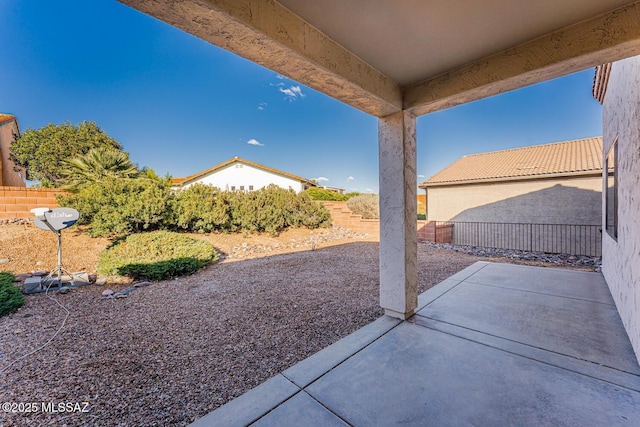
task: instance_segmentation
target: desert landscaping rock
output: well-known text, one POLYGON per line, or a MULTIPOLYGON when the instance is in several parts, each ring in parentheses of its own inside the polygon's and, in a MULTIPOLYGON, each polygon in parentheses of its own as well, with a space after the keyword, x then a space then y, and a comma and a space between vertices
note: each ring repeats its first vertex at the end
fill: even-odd
POLYGON ((132 285, 137 288, 141 287, 145 287, 151 285, 151 283, 147 281, 140 281, 142 282, 137 282, 132 285))
POLYGON ((474 246, 460 246, 444 243, 422 242, 432 248, 447 249, 480 257, 494 257, 507 258, 513 260, 518 260, 535 262, 539 262, 545 264, 575 267, 586 267, 595 271, 600 271, 602 263, 601 257, 578 256, 566 254, 553 254, 507 249, 493 248, 474 246))
MULTIPOLYGON (((292 230, 279 236, 203 235, 228 257, 192 275, 173 280, 160 281, 115 301, 96 302, 99 290, 90 285, 56 297, 71 313, 63 329, 48 346, 0 373, 0 396, 4 402, 55 401, 88 402, 90 413, 0 414, 0 425, 15 426, 47 425, 58 426, 184 426, 381 316, 378 283, 379 244, 368 237, 336 228, 328 230, 292 230), (246 253, 234 253, 246 242, 246 253)), ((0 369, 49 340, 65 318, 65 312, 42 293, 26 296, 26 304, 13 314, 0 318, 0 369)), ((478 260, 547 265, 540 261, 474 255, 418 244, 419 293, 478 260)), ((31 271, 37 259, 43 259, 45 267, 55 266, 55 243, 50 246, 52 258, 35 258, 44 246, 29 249, 20 245, 32 238, 46 246, 49 234, 23 226, 0 226, 0 246, 16 252, 8 254, 12 271, 31 271)), ((92 240, 70 230, 63 231, 63 244, 68 247, 62 258, 72 272, 85 267, 93 274, 98 254, 109 242, 92 240)), ((101 290, 102 299, 115 299, 114 294, 137 288, 133 283, 110 284, 110 289, 101 290)))
POLYGON ((18 282, 24 282, 25 280, 26 279, 32 277, 32 275, 27 273, 23 273, 21 274, 16 274, 15 277, 15 281, 18 282))

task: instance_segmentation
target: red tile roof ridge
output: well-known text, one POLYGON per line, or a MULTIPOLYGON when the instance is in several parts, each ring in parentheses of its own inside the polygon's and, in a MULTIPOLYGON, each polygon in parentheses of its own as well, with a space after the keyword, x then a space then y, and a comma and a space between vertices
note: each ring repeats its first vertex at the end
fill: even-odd
POLYGON ((593 137, 582 138, 555 142, 553 142, 523 147, 517 147, 491 151, 479 153, 473 153, 461 156, 462 158, 467 157, 484 155, 505 152, 522 150, 538 148, 538 147, 553 146, 563 144, 574 143, 579 141, 583 141, 595 139, 602 139, 602 136, 595 136, 593 137))
POLYGON ((5 121, 16 120, 16 116, 11 114, 1 113, 0 114, 0 123, 5 122, 5 121))
POLYGON ((466 155, 455 161, 420 184, 423 188, 430 185, 448 185, 494 181, 502 181, 543 178, 574 175, 597 174, 602 170, 602 137, 592 137, 580 139, 563 141, 559 142, 466 155))

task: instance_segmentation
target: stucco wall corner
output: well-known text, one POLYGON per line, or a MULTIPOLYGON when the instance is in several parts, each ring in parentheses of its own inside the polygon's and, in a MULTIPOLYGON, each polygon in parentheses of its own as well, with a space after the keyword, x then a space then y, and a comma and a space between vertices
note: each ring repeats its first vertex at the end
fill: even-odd
POLYGON ((603 108, 604 124, 604 154, 616 140, 618 145, 618 162, 616 166, 618 175, 618 235, 616 240, 603 231, 603 274, 607 282, 625 328, 640 364, 640 181, 640 56, 616 62, 613 64, 603 108))

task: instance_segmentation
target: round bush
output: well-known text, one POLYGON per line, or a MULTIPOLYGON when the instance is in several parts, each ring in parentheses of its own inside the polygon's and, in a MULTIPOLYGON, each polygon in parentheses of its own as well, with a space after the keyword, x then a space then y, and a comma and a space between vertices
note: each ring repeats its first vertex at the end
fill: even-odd
POLYGON ((349 199, 346 204, 353 214, 361 215, 363 219, 379 219, 379 196, 375 194, 362 194, 349 199))
POLYGON ((98 265, 98 273, 110 276, 127 276, 135 279, 142 278, 150 280, 159 280, 192 273, 218 259, 219 255, 211 244, 202 240, 174 232, 161 231, 133 234, 124 239, 118 240, 100 255, 98 265))
POLYGON ((9 314, 16 310, 24 304, 24 297, 21 293, 18 287, 14 285, 15 276, 13 274, 6 272, 0 272, 0 316, 8 315, 9 314))

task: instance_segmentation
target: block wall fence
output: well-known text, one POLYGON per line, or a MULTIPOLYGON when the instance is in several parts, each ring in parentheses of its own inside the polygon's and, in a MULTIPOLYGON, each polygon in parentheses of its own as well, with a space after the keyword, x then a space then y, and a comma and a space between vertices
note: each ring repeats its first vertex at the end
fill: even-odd
POLYGON ((57 195, 67 194, 64 190, 46 188, 13 187, 11 186, 0 186, 0 219, 27 218, 34 217, 30 210, 37 207, 57 208, 58 204, 55 197, 57 195))
MULTIPOLYGON (((379 230, 380 226, 380 221, 376 219, 363 219, 361 215, 355 215, 350 211, 345 202, 327 201, 322 201, 323 205, 328 209, 331 214, 333 224, 353 231, 359 233, 367 234, 379 238, 380 234, 379 230)), ((445 243, 451 243, 453 235, 453 226, 447 225, 436 226, 434 221, 417 220, 418 240, 445 243)))

